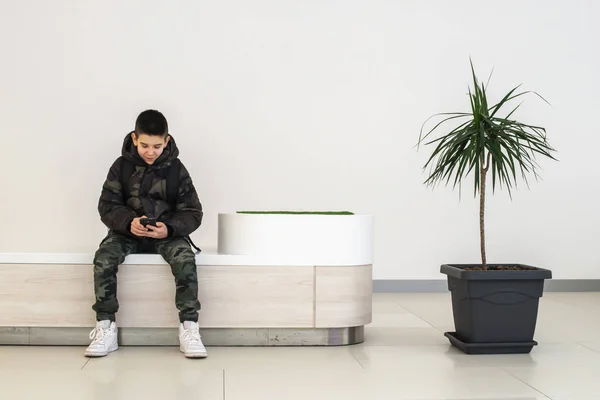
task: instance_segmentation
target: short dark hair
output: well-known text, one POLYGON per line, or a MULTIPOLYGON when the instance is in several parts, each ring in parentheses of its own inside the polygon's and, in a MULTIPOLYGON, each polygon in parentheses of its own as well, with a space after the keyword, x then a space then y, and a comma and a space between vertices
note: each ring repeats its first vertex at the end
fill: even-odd
POLYGON ((145 134, 153 136, 164 136, 168 134, 168 126, 167 121, 163 114, 156 110, 149 109, 151 110, 146 110, 139 114, 136 120, 135 125, 135 132, 136 136, 140 134, 145 134))

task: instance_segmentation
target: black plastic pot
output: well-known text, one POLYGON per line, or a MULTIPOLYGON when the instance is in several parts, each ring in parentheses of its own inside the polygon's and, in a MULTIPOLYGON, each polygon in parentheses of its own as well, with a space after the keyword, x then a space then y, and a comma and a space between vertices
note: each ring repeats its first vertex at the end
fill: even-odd
POLYGON ((440 271, 448 276, 448 287, 451 292, 455 332, 445 332, 452 345, 469 354, 492 354, 529 353, 537 343, 533 340, 537 319, 539 300, 543 293, 545 279, 551 279, 552 275, 550 270, 519 264, 489 264, 491 268, 510 265, 520 267, 535 268, 531 270, 465 270, 465 268, 481 266, 474 264, 443 264, 440 271))

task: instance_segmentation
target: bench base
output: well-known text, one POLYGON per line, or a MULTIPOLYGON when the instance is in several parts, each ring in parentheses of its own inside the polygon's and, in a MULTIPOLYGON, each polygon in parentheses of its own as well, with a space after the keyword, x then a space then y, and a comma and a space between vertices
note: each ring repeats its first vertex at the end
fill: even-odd
MULTIPOLYGON (((364 342, 364 326, 339 328, 204 328, 200 330, 204 344, 208 346, 336 346, 357 344, 364 342)), ((58 327, 0 327, 0 345, 68 345, 85 346, 90 343, 89 334, 92 328, 70 327, 66 328, 58 327)), ((119 329, 119 346, 179 346, 178 328, 130 328, 124 327, 119 329)))

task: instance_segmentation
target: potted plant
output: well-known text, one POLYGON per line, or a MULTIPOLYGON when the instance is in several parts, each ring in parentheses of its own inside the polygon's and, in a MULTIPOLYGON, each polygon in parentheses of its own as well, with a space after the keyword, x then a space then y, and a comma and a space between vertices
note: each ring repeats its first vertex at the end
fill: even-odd
POLYGON ((443 264, 440 272, 447 275, 448 287, 451 292, 455 332, 445 332, 452 345, 469 354, 529 353, 536 343, 533 339, 537 318, 539 299, 543 294, 544 280, 552 277, 550 270, 517 263, 499 264, 487 264, 484 223, 485 212, 486 182, 490 173, 493 193, 498 184, 507 188, 509 195, 517 182, 517 175, 521 176, 527 184, 528 173, 538 178, 536 156, 543 156, 555 160, 552 154, 555 150, 547 143, 545 128, 520 122, 512 118, 519 105, 509 108, 505 116, 500 116, 511 101, 532 93, 545 100, 535 92, 517 92, 520 85, 512 89, 497 103, 490 107, 486 92, 486 86, 479 82, 471 61, 471 70, 474 87, 469 90, 470 112, 439 113, 427 120, 421 129, 418 145, 434 145, 434 149, 424 168, 431 167, 431 172, 424 183, 429 186, 444 182, 447 186, 452 180, 453 187, 460 186, 463 180, 473 173, 474 195, 479 194, 479 215, 481 264, 443 264), (434 139, 428 139, 442 124, 449 121, 460 121, 453 129, 434 139), (444 118, 425 134, 423 128, 430 119, 440 115, 444 118))

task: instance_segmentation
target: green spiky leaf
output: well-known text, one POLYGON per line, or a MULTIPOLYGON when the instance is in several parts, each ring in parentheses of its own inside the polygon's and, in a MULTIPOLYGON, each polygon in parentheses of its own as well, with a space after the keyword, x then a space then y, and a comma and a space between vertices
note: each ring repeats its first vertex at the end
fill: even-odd
POLYGON ((490 159, 489 167, 491 174, 493 192, 497 186, 508 188, 509 195, 517 183, 518 174, 527 183, 528 174, 538 178, 537 156, 544 156, 556 160, 552 154, 555 150, 547 142, 545 128, 520 122, 512 118, 514 113, 522 105, 511 106, 504 117, 499 117, 503 110, 508 108, 511 101, 519 99, 528 94, 535 94, 548 103, 545 99, 535 92, 517 92, 520 86, 513 88, 499 101, 491 106, 487 95, 486 86, 479 82, 471 61, 471 70, 474 88, 469 87, 470 112, 460 112, 436 114, 424 123, 420 133, 418 144, 431 145, 435 146, 423 169, 431 168, 425 184, 434 186, 441 183, 448 184, 452 183, 453 187, 460 185, 469 174, 473 174, 474 193, 477 194, 481 184, 480 168, 482 160, 490 159), (434 139, 430 138, 437 130, 450 121, 456 121, 457 125, 448 132, 434 139), (428 121, 437 116, 445 117, 424 134, 424 128, 428 121))

